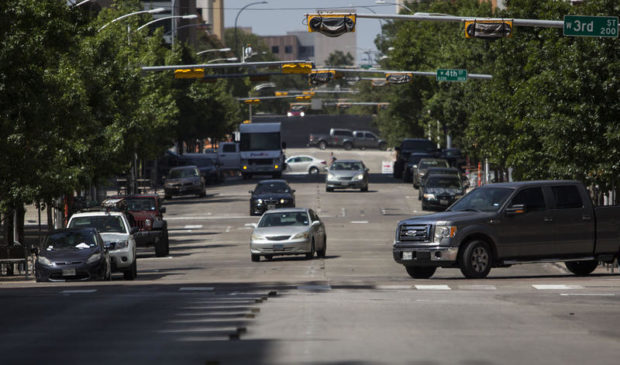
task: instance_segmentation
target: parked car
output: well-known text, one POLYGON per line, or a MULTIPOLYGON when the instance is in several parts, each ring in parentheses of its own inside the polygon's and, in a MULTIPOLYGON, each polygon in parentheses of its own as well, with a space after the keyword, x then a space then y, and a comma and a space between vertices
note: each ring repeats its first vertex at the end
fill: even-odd
POLYGON ((361 160, 337 160, 329 167, 326 179, 326 191, 331 192, 335 189, 347 189, 345 188, 359 189, 363 192, 368 191, 369 170, 361 160))
MULTIPOLYGON (((430 176, 439 175, 447 175, 454 176, 460 179, 464 188, 469 187, 469 183, 466 176, 462 175, 458 169, 450 167, 451 168, 428 168, 425 175, 420 178, 420 186, 422 187, 430 176)), ((418 200, 422 200, 421 188, 417 190, 419 194, 418 196, 418 200)))
POLYGON ((441 151, 441 155, 440 157, 448 161, 449 165, 457 168, 462 169, 466 163, 466 161, 459 148, 446 148, 441 151))
POLYGON ((619 257, 620 228, 618 221, 620 206, 594 207, 587 191, 582 183, 577 181, 531 181, 521 182, 490 184, 474 189, 443 212, 406 219, 397 223, 393 253, 394 260, 405 267, 409 275, 414 278, 427 278, 433 275, 437 267, 448 268, 459 268, 467 278, 485 278, 493 267, 507 267, 514 264, 537 262, 564 262, 568 270, 577 275, 588 275, 597 268, 599 261, 610 263, 619 257))
POLYGON ((155 248, 155 256, 160 257, 169 255, 169 239, 167 226, 167 222, 163 219, 163 215, 166 211, 166 208, 162 206, 162 200, 157 194, 144 194, 142 195, 115 196, 111 199, 119 199, 125 202, 127 212, 132 216, 136 226, 139 230, 134 236, 137 246, 151 246, 155 248))
POLYGON ((359 148, 363 150, 367 148, 374 148, 382 150, 387 150, 387 143, 385 140, 381 139, 376 135, 372 132, 368 131, 361 131, 357 130, 353 131, 354 141, 354 147, 359 148))
POLYGON ((343 129, 331 128, 329 134, 310 134, 308 146, 316 146, 322 150, 326 149, 328 147, 342 147, 346 150, 352 149, 354 144, 354 139, 353 132, 348 129, 343 129))
POLYGON ((303 106, 292 106, 290 110, 287 112, 287 116, 290 117, 304 117, 305 115, 305 107, 303 106))
POLYGON ((132 280, 136 278, 137 272, 136 244, 134 234, 138 232, 138 227, 132 227, 127 216, 122 211, 98 211, 77 213, 71 216, 67 226, 69 228, 95 228, 100 234, 108 248, 112 266, 112 271, 123 272, 125 280, 132 280))
POLYGON ((197 195, 200 197, 206 196, 206 192, 204 178, 201 176, 197 166, 180 166, 182 167, 171 168, 164 184, 165 199, 170 199, 175 195, 197 195))
POLYGON ((452 175, 432 175, 426 180, 424 185, 421 187, 422 203, 422 210, 444 210, 449 206, 462 197, 464 193, 464 189, 461 183, 460 177, 452 175))
POLYGON ((286 180, 278 179, 272 179, 259 181, 254 190, 248 191, 251 195, 250 202, 250 215, 260 215, 268 210, 285 207, 295 207, 295 190, 291 189, 286 180))
POLYGON ((224 181, 225 177, 220 164, 217 159, 203 153, 186 153, 180 157, 183 165, 192 165, 197 167, 201 175, 204 179, 205 183, 215 184, 224 181))
POLYGON ((409 154, 407 161, 401 165, 403 169, 401 176, 404 182, 413 182, 413 176, 414 172, 417 168, 420 160, 424 158, 429 158, 433 157, 433 154, 422 152, 416 152, 409 154))
POLYGON ((318 216, 312 209, 300 208, 284 208, 266 211, 252 232, 250 243, 251 260, 255 262, 260 261, 260 255, 270 260, 275 255, 296 255, 303 254, 309 259, 313 258, 316 252, 318 257, 326 257, 326 233, 324 225, 318 216))
POLYGON ((421 158, 418 163, 416 168, 413 171, 413 185, 416 189, 420 187, 420 181, 425 175, 428 168, 435 167, 441 167, 448 168, 449 166, 448 162, 444 159, 430 158, 421 158))
POLYGON ((45 237, 40 247, 36 247, 35 276, 37 282, 46 281, 91 280, 111 280, 111 265, 109 253, 104 245, 104 241, 95 228, 71 228, 51 231, 45 237))
MULTIPOLYGON (((393 165, 393 178, 402 178, 402 173, 406 171, 405 165, 406 167, 410 155, 413 153, 424 153, 431 157, 439 157, 439 151, 434 143, 428 139, 418 138, 408 138, 403 140, 399 146, 395 148, 397 152, 396 160, 393 165)), ((409 177, 405 181, 410 182, 409 177)))
POLYGON ((316 175, 322 172, 327 170, 327 162, 323 160, 311 156, 305 155, 298 155, 289 157, 286 161, 286 167, 285 172, 290 173, 306 173, 310 175, 316 175))

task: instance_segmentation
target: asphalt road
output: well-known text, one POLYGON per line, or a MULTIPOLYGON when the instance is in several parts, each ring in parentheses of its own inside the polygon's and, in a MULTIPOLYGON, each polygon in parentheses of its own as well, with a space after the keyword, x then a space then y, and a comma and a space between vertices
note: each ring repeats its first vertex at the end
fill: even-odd
MULTIPOLYGON (((296 192, 297 205, 314 208, 326 224, 328 241, 327 258, 277 257, 270 261, 251 262, 248 244, 251 228, 247 225, 259 219, 248 215, 249 192, 259 180, 245 181, 235 177, 218 186, 209 186, 207 198, 178 198, 166 203, 171 242, 170 257, 156 258, 150 249, 139 250, 138 279, 130 282, 117 273, 112 282, 64 283, 36 283, 28 281, 0 281, 0 364, 80 363, 183 364, 292 364, 374 364, 378 363, 443 364, 617 364, 620 347, 620 277, 601 268, 590 277, 576 278, 555 264, 522 265, 492 270, 487 280, 468 280, 456 269, 439 269, 431 280, 413 280, 392 260, 391 247, 396 223, 405 217, 422 214, 416 191, 409 185, 380 174, 381 160, 389 160, 389 152, 334 150, 337 158, 362 158, 371 169, 370 192, 349 191, 325 192, 323 177, 285 176, 296 192)), ((308 150, 287 150, 287 156, 305 152, 328 160, 330 151, 308 150)))

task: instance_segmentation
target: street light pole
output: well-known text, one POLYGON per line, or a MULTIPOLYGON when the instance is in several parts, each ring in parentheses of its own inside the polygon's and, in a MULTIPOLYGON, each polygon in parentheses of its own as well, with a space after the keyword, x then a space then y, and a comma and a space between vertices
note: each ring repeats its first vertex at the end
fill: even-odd
POLYGON ((170 16, 157 19, 155 19, 137 28, 138 31, 154 23, 170 19, 182 18, 183 19, 194 19, 198 17, 195 13, 191 15, 186 15, 170 16))
POLYGON ((163 8, 156 8, 154 9, 146 10, 133 12, 116 18, 102 26, 98 31, 99 32, 106 28, 109 25, 125 18, 135 15, 150 13, 150 14, 159 13, 165 11, 165 9, 163 8))
POLYGON ((199 55, 212 52, 227 52, 231 51, 231 48, 221 48, 219 49, 209 49, 197 52, 196 55, 199 55))
MULTIPOLYGON (((237 51, 238 47, 238 35, 237 37, 238 32, 237 25, 238 19, 242 11, 249 7, 253 5, 263 4, 267 4, 269 2, 265 1, 258 1, 260 2, 256 2, 250 3, 242 7, 237 13, 235 18, 234 29, 234 50, 237 51)), ((243 57, 243 55, 239 55, 239 57, 243 57)))

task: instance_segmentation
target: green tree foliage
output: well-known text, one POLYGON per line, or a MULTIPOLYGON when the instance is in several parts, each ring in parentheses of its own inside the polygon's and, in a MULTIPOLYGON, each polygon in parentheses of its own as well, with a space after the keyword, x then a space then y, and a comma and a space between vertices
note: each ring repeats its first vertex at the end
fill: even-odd
POLYGON ((325 62, 326 66, 350 66, 354 65, 354 58, 349 52, 345 53, 339 50, 335 50, 337 51, 331 52, 325 62))
MULTIPOLYGON (((452 135, 455 143, 475 158, 487 158, 500 169, 513 167, 517 179, 554 178, 576 178, 607 189, 620 177, 619 134, 620 99, 619 94, 620 42, 616 39, 563 37, 561 29, 515 27, 512 37, 492 41, 480 39, 464 39, 463 24, 398 21, 384 25, 384 37, 377 40, 378 47, 390 57, 382 65, 390 69, 432 71, 441 68, 465 68, 470 73, 488 73, 493 75, 493 81, 470 80, 465 83, 438 83, 431 78, 416 78, 411 85, 390 85, 386 96, 392 103, 387 112, 379 114, 378 123, 382 131, 394 143, 402 137, 428 135, 433 123, 440 122, 444 130, 452 135)), ((489 5, 472 0, 408 4, 415 11, 470 16, 490 16, 514 18, 560 20, 567 14, 619 16, 620 3, 613 0, 591 0, 577 7, 561 1, 507 0, 507 9, 493 14, 489 5)), ((432 136, 442 142, 444 135, 432 136)))

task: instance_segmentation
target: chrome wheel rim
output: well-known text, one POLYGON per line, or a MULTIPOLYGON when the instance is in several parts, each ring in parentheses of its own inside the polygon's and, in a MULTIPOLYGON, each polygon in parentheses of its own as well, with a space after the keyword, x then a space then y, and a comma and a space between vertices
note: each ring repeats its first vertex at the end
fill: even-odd
POLYGON ((487 250, 483 247, 476 247, 472 253, 471 259, 472 267, 475 271, 479 273, 485 271, 488 266, 489 262, 489 256, 487 250))

